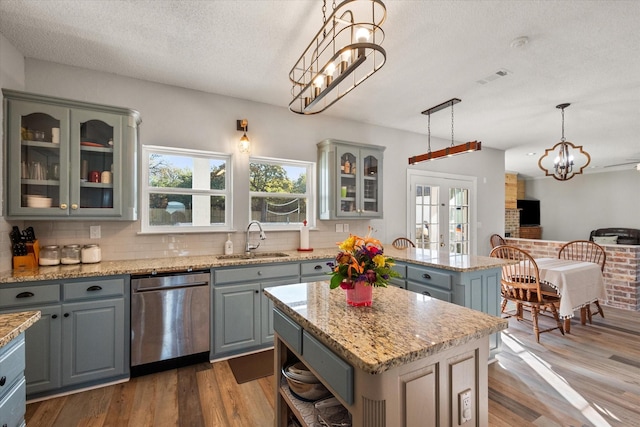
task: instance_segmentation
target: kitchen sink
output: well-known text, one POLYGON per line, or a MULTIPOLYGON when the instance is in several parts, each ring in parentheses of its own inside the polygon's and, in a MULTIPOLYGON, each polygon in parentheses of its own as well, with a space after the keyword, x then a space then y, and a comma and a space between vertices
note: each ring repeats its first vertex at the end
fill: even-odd
POLYGON ((242 260, 255 259, 274 258, 278 258, 287 257, 290 255, 285 253, 279 252, 258 252, 256 253, 244 254, 222 255, 216 256, 217 259, 222 260, 242 260))

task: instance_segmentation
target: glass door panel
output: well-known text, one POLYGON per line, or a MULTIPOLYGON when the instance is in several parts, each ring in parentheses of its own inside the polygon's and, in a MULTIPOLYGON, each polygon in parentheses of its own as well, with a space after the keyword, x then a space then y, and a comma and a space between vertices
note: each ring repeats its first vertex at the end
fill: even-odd
POLYGON ((469 190, 465 188, 449 188, 449 243, 450 253, 455 254, 469 254, 469 217, 468 194, 469 190))
POLYGON ((440 188, 419 184, 415 186, 415 205, 416 213, 414 222, 416 247, 424 249, 438 250, 438 237, 440 230, 439 199, 440 188))
POLYGON ((346 150, 339 150, 338 153, 340 161, 339 197, 339 209, 341 214, 352 214, 356 216, 358 212, 358 199, 357 194, 358 188, 356 172, 357 172, 357 153, 346 150))
POLYGON ((365 153, 363 161, 363 168, 362 172, 363 176, 363 209, 366 213, 379 212, 379 180, 378 167, 379 159, 374 155, 366 155, 365 153))
POLYGON ((72 116, 71 143, 71 163, 77 167, 71 172, 70 182, 71 190, 71 214, 103 216, 120 213, 120 207, 119 198, 113 196, 120 193, 116 190, 122 185, 118 167, 120 163, 119 158, 122 148, 122 128, 120 116, 106 113, 79 111, 73 111, 72 116))
POLYGON ((9 106, 13 114, 8 125, 8 153, 11 166, 8 170, 10 184, 8 190, 10 201, 11 214, 46 215, 66 215, 66 211, 61 211, 60 207, 66 198, 67 190, 67 181, 63 173, 68 167, 67 145, 59 143, 67 133, 67 124, 68 110, 51 106, 44 106, 26 102, 10 101, 9 106))

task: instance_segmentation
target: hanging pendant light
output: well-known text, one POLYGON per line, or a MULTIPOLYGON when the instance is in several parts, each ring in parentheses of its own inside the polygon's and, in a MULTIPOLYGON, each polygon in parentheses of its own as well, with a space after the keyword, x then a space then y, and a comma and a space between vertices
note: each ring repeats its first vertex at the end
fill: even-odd
POLYGON ((320 113, 335 103, 378 70, 385 64, 386 53, 381 44, 384 39, 384 33, 381 27, 386 18, 386 6, 379 0, 346 0, 338 5, 333 0, 333 13, 326 19, 326 0, 323 2, 323 25, 289 73, 289 77, 293 85, 291 91, 293 98, 289 105, 291 111, 298 114, 308 115, 320 113))
POLYGON ((458 98, 454 98, 421 112, 428 116, 428 149, 427 153, 411 157, 408 160, 410 165, 420 162, 429 160, 433 160, 444 157, 450 157, 454 155, 481 150, 481 142, 477 141, 472 141, 457 145, 454 145, 454 118, 453 105, 454 105, 462 101, 458 98), (430 136, 431 132, 430 125, 430 117, 432 113, 436 112, 449 107, 451 107, 451 145, 443 149, 432 152, 430 136))
POLYGON ((545 172, 545 176, 553 176, 556 180, 565 181, 574 177, 575 175, 583 173, 583 169, 590 163, 590 156, 587 152, 583 150, 582 146, 577 146, 565 140, 564 129, 564 109, 571 105, 569 103, 564 103, 556 106, 556 108, 561 109, 562 121, 562 134, 561 141, 549 149, 545 149, 545 154, 539 159, 538 164, 540 168, 545 172), (553 169, 543 167, 544 160, 551 153, 558 153, 553 161, 553 169), (586 158, 586 161, 577 171, 575 165, 575 156, 581 154, 586 158))

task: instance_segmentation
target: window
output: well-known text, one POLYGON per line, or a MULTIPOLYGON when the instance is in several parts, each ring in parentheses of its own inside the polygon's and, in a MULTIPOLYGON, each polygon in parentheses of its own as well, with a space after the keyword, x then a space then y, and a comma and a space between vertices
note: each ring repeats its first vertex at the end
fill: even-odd
POLYGON ((315 227, 315 197, 314 193, 315 183, 315 164, 311 162, 265 158, 250 158, 250 220, 259 220, 266 228, 279 229, 298 229, 306 219, 309 227, 315 227))
POLYGON ((160 232, 164 233, 179 232, 225 231, 231 229, 231 156, 212 152, 152 146, 142 146, 142 233, 151 233, 160 232))

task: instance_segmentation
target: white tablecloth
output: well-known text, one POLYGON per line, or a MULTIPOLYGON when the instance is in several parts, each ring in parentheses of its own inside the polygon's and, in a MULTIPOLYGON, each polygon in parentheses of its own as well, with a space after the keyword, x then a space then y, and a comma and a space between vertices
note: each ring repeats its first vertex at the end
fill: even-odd
POLYGON ((594 263, 581 261, 576 261, 553 258, 540 258, 535 260, 539 268, 540 280, 547 283, 553 287, 561 297, 559 312, 561 319, 573 317, 574 311, 594 301, 605 298, 605 290, 603 278, 600 266, 594 263))

